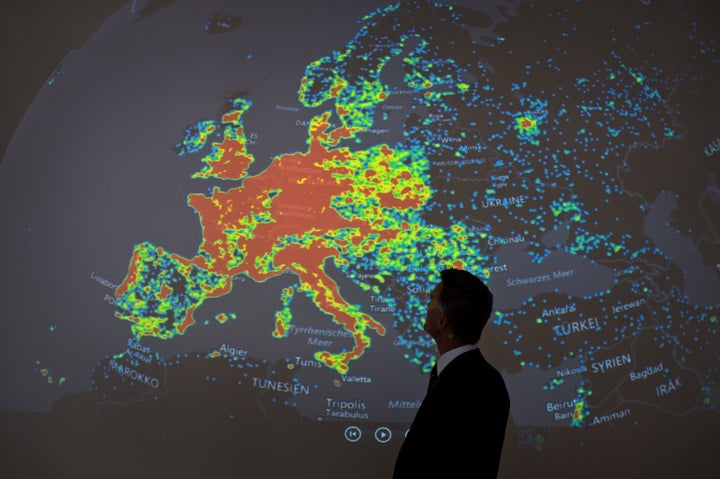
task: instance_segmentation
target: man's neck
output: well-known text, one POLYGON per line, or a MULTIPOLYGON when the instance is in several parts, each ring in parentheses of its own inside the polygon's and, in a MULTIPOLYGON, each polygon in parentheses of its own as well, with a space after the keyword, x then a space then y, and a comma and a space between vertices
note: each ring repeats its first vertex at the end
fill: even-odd
POLYGON ((458 347, 463 346, 469 344, 467 343, 458 341, 452 338, 441 338, 437 342, 437 347, 439 355, 442 355, 458 347))

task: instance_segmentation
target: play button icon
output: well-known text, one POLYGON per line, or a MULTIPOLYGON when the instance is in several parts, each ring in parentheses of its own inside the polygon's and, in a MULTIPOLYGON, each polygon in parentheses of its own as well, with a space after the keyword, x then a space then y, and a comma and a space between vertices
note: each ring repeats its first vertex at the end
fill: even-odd
POLYGON ((374 435, 376 440, 381 443, 386 443, 392 438, 392 434, 390 430, 386 427, 381 427, 377 428, 374 435))

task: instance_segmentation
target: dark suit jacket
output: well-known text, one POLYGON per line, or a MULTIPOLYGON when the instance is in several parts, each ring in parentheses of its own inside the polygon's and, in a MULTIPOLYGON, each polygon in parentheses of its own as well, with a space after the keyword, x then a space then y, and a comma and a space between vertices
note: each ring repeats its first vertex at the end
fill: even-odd
POLYGON ((485 360, 479 350, 473 350, 462 354, 449 363, 439 375, 435 384, 428 392, 419 409, 397 457, 393 479, 415 478, 458 478, 465 477, 496 478, 509 411, 509 398, 505 384, 499 372, 485 360))

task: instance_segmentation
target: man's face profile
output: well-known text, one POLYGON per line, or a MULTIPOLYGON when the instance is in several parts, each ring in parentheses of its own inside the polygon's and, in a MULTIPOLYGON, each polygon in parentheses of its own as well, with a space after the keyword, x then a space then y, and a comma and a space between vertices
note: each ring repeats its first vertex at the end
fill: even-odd
POLYGON ((439 297, 442 287, 442 283, 438 283, 434 289, 430 292, 430 300, 427 307, 426 317, 424 325, 424 329, 429 335, 435 339, 439 337, 441 330, 441 326, 440 322, 444 314, 439 302, 439 297))

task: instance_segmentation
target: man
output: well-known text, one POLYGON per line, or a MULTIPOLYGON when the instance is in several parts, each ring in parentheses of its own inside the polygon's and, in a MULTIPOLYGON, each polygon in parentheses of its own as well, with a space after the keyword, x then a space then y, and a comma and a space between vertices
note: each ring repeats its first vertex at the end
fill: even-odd
POLYGON ((485 360, 477 346, 482 330, 492 311, 492 294, 481 280, 467 271, 455 269, 441 271, 441 281, 431 292, 424 329, 435 340, 439 355, 435 368, 437 372, 436 380, 431 373, 431 384, 401 447, 394 469, 394 479, 417 478, 454 478, 469 477, 496 478, 497 474, 509 411, 509 398, 505 384, 499 372, 485 360))

